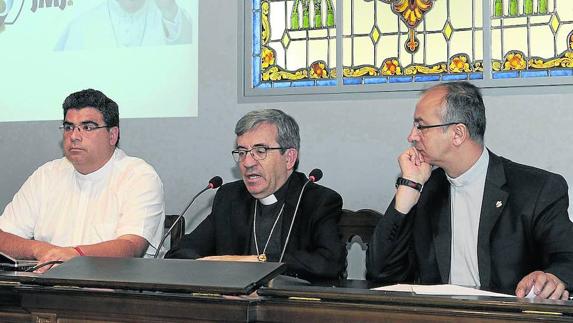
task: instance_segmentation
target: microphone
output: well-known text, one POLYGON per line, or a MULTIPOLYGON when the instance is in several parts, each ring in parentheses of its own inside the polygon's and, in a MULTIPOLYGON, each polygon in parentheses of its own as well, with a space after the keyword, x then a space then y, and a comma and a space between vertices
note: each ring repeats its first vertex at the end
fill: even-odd
POLYGON ((310 182, 318 182, 323 176, 323 172, 319 169, 315 168, 309 174, 308 178, 310 182))
POLYGON ((175 226, 177 224, 197 198, 199 196, 206 191, 210 189, 216 189, 222 185, 223 181, 220 176, 215 176, 209 180, 208 185, 196 194, 187 205, 183 211, 176 219, 167 231, 163 236, 157 248, 155 253, 154 258, 157 258, 162 247, 166 239, 169 235, 175 226))
POLYGON ((278 262, 282 262, 290 237, 291 233, 294 223, 300 204, 303 194, 306 188, 309 183, 314 183, 320 180, 323 176, 323 172, 319 169, 315 168, 308 174, 308 180, 304 184, 299 195, 289 229, 281 255, 278 262))

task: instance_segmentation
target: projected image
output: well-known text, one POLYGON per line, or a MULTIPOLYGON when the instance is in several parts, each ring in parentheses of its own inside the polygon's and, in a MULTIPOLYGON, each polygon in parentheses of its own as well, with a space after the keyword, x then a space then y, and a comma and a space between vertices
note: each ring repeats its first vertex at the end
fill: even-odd
POLYGON ((6 25, 10 25, 14 23, 18 16, 24 0, 17 1, 11 0, 0 0, 0 32, 4 31, 6 25))
POLYGON ((62 120, 61 101, 67 94, 89 88, 96 88, 113 97, 122 109, 121 118, 196 117, 198 112, 198 0, 0 0, 0 70, 2 74, 0 81, 0 122, 48 120, 62 120))
POLYGON ((190 15, 173 0, 108 0, 93 8, 81 13, 67 26, 56 46, 56 50, 70 50, 117 47, 155 46, 190 43, 192 39, 190 15))
POLYGON ((12 5, 12 1, 10 0, 0 0, 0 28, 4 29, 4 24, 6 16, 10 10, 12 5))

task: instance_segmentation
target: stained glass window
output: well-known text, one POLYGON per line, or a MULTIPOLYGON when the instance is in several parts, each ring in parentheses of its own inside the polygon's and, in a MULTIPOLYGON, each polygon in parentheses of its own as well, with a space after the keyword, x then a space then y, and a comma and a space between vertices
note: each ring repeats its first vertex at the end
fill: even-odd
POLYGON ((573 0, 493 0, 493 16, 491 21, 492 37, 492 75, 493 79, 513 78, 568 76, 573 76, 573 0))
POLYGON ((336 51, 335 0, 254 0, 253 9, 253 87, 286 87, 336 85, 336 51))
POLYGON ((378 0, 346 0, 344 9, 343 38, 344 84, 396 83, 461 79, 481 79, 483 70, 482 21, 481 0, 452 0, 438 1, 428 0, 406 1, 378 0))
MULTIPOLYGON (((253 36, 249 54, 252 72, 250 86, 254 88, 280 88, 329 86, 344 87, 369 84, 401 84, 456 80, 479 80, 493 86, 502 79, 547 79, 559 76, 573 76, 573 0, 252 0, 250 11, 253 36)), ((564 83, 573 83, 572 78, 564 83)))

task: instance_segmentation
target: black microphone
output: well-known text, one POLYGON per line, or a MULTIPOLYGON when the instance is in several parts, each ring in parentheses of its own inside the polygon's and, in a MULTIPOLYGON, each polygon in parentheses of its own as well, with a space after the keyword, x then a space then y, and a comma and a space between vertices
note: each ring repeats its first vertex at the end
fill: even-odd
POLYGON ((308 178, 310 182, 318 182, 323 176, 323 172, 319 169, 315 168, 309 174, 308 178))
POLYGON ((199 196, 206 191, 210 189, 215 189, 221 186, 223 182, 222 178, 220 176, 216 176, 211 178, 207 186, 196 194, 182 212, 176 219, 167 231, 163 236, 157 248, 155 253, 154 258, 157 258, 162 247, 166 239, 169 235, 175 226, 177 224, 197 198, 199 196))

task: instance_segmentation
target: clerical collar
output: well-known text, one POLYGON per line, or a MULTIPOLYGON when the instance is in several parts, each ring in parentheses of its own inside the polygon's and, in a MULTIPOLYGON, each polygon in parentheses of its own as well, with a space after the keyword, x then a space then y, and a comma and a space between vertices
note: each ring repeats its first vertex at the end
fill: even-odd
POLYGON ((451 178, 446 174, 447 178, 451 185, 455 187, 460 187, 468 185, 474 182, 479 178, 487 173, 487 170, 489 162, 489 155, 488 151, 484 146, 482 153, 480 157, 474 164, 471 168, 461 175, 455 178, 451 178))
POLYGON ((287 193, 290 180, 292 174, 291 174, 283 186, 282 186, 276 191, 272 194, 266 197, 259 199, 259 201, 261 204, 266 206, 275 204, 279 201, 283 201, 286 197, 286 193, 287 193))
POLYGON ((263 205, 271 205, 277 202, 278 201, 274 194, 272 194, 264 198, 260 199, 259 198, 259 202, 263 205))

